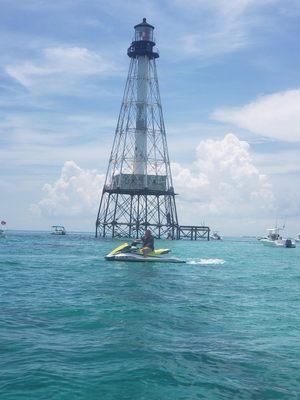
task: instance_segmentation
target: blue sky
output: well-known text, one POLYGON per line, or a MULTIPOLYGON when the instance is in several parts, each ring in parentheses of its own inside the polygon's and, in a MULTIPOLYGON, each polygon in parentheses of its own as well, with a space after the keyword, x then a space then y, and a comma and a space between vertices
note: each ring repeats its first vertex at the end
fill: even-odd
POLYGON ((0 29, 0 156, 1 160, 0 179, 1 194, 0 217, 7 220, 8 227, 26 229, 48 229, 51 224, 62 223, 73 230, 93 230, 96 212, 126 78, 129 61, 126 52, 133 35, 133 26, 144 17, 155 26, 155 36, 160 55, 158 62, 159 80, 175 184, 179 193, 178 204, 182 223, 203 221, 226 234, 260 234, 278 219, 286 222, 290 235, 300 232, 300 206, 298 189, 300 182, 299 156, 300 152, 300 2, 296 0, 251 0, 215 1, 193 0, 123 2, 119 1, 63 0, 56 2, 40 0, 1 0, 0 29))

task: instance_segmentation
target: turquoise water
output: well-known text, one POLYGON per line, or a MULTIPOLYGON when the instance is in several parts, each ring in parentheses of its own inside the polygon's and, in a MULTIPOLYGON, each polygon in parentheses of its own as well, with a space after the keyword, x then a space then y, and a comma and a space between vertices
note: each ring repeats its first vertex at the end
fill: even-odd
POLYGON ((47 233, 8 232, 8 237, 0 242, 0 400, 23 399, 260 399, 298 399, 300 391, 300 289, 300 246, 295 249, 276 249, 264 247, 254 239, 229 239, 222 242, 164 242, 162 247, 171 246, 174 255, 190 259, 188 264, 150 264, 105 262, 102 257, 117 243, 97 240, 88 234, 70 234, 64 237, 51 236, 47 233))

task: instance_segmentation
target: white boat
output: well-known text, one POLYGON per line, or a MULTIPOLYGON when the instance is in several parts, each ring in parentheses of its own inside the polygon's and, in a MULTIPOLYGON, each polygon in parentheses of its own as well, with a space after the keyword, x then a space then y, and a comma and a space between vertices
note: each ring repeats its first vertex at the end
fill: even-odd
POLYGON ((217 231, 214 231, 210 237, 211 240, 222 240, 221 236, 219 235, 217 231))
POLYGON ((295 239, 296 244, 297 243, 300 243, 300 234, 298 234, 298 235, 295 239))
POLYGON ((280 228, 276 226, 277 227, 273 228, 267 229, 268 234, 267 236, 260 239, 260 242, 267 246, 280 247, 291 248, 295 248, 296 244, 294 240, 289 238, 283 238, 281 234, 279 233, 285 228, 280 228))
POLYGON ((64 227, 65 226, 58 225, 54 225, 56 226, 52 226, 52 232, 50 232, 54 235, 66 235, 66 231, 64 227))
POLYGON ((6 237, 6 233, 5 228, 6 222, 2 220, 0 224, 1 224, 0 227, 0 238, 4 238, 6 237))

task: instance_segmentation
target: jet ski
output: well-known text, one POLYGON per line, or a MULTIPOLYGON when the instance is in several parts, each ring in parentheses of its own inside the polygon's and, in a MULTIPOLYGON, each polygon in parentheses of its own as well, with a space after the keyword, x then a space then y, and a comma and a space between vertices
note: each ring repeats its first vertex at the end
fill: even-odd
POLYGON ((109 261, 119 261, 142 262, 153 262, 176 263, 185 263, 185 261, 180 259, 167 256, 170 251, 169 249, 156 249, 144 256, 139 248, 134 244, 124 243, 119 246, 106 255, 105 259, 109 261))

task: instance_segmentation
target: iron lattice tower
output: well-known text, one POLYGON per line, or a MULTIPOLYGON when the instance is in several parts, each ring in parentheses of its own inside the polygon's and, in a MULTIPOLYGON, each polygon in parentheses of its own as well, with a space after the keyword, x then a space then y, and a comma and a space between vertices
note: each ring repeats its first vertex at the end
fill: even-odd
POLYGON ((131 60, 122 103, 114 138, 112 149, 96 222, 96 237, 140 237, 148 227, 158 239, 168 236, 173 238, 177 237, 178 223, 174 191, 172 180, 163 115, 156 68, 156 59, 160 56, 154 48, 153 33, 154 27, 146 22, 145 17, 142 23, 135 26, 135 37, 127 52, 131 60))

